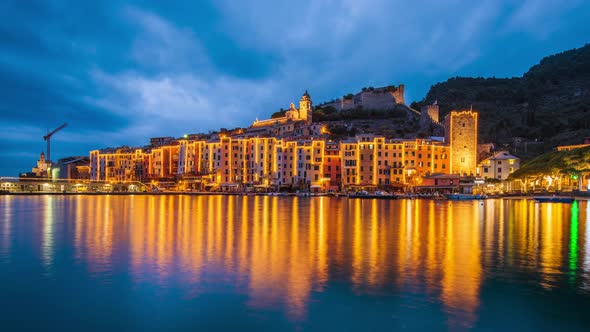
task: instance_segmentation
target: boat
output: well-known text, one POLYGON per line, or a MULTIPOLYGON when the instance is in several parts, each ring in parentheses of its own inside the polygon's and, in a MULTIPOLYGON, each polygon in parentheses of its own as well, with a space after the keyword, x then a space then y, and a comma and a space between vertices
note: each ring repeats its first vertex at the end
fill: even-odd
POLYGON ((399 197, 389 194, 384 194, 383 192, 379 193, 371 194, 365 191, 358 191, 360 192, 353 193, 348 195, 347 197, 350 198, 371 199, 396 199, 399 197))
POLYGON ((457 194, 448 194, 446 195, 447 199, 452 200, 480 200, 485 199, 488 197, 486 195, 480 194, 461 194, 455 193, 457 194))
POLYGON ((575 198, 568 197, 550 196, 542 196, 540 197, 534 197, 534 200, 539 203, 549 202, 552 203, 573 203, 575 200, 575 198))

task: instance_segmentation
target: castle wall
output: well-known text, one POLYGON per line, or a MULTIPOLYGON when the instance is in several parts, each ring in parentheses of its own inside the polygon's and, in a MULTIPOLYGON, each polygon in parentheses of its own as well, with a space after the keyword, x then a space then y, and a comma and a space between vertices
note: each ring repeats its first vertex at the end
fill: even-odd
POLYGON ((330 106, 339 111, 355 109, 356 108, 361 108, 371 110, 388 110, 393 109, 396 104, 405 104, 404 95, 404 85, 399 85, 395 91, 389 91, 389 89, 385 87, 362 91, 354 95, 353 98, 348 99, 342 98, 330 103, 323 104, 323 108, 330 106))

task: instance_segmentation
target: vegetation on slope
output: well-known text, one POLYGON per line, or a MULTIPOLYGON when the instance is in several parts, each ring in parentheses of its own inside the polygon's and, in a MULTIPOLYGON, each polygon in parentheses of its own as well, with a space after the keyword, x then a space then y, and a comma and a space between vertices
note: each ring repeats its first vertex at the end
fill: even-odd
POLYGON ((422 105, 430 104, 437 100, 441 110, 441 118, 453 109, 466 109, 472 106, 480 112, 480 139, 486 142, 511 143, 511 138, 516 137, 544 140, 549 148, 561 144, 578 143, 584 136, 590 136, 590 44, 583 47, 564 52, 544 58, 521 77, 511 78, 478 78, 456 77, 432 86, 423 101, 411 105, 418 110, 422 105))

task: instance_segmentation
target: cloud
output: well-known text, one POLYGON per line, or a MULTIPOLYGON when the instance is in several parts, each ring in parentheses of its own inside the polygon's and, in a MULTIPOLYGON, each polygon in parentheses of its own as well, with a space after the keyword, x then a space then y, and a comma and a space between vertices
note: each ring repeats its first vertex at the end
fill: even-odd
POLYGON ((18 149, 37 152, 44 145, 40 138, 25 139, 28 134, 34 137, 63 122, 71 123, 56 139, 55 155, 79 154, 104 146, 145 144, 150 136, 173 135, 247 125, 255 118, 263 118, 297 100, 305 89, 309 89, 315 103, 326 101, 364 87, 405 83, 409 100, 422 98, 430 85, 456 75, 495 75, 499 72, 517 76, 546 54, 585 44, 590 31, 587 21, 590 4, 586 1, 527 0, 523 2, 508 0, 491 1, 433 0, 398 1, 380 0, 306 0, 295 2, 239 2, 227 0, 190 2, 116 1, 106 0, 97 2, 26 1, 4 1, 0 6, 5 19, 0 21, 0 94, 1 136, 7 144, 0 146, 1 164, 11 164, 18 149))
POLYGON ((178 136, 183 133, 205 131, 210 128, 244 126, 251 123, 253 110, 262 106, 261 100, 271 99, 276 85, 270 80, 265 82, 244 80, 223 76, 207 79, 188 74, 164 75, 157 77, 149 77, 136 73, 126 73, 118 75, 111 75, 96 70, 91 77, 108 92, 102 99, 96 100, 97 104, 121 114, 133 114, 133 125, 126 129, 144 137, 151 135, 169 135, 178 136))
POLYGON ((207 70, 210 64, 206 51, 200 43, 198 42, 190 28, 180 28, 162 18, 155 14, 147 12, 136 7, 128 6, 123 11, 125 17, 129 19, 132 24, 137 24, 139 31, 131 46, 130 53, 130 57, 138 64, 153 69, 163 70, 168 72, 173 71, 187 71, 193 69, 207 70))
POLYGON ((583 0, 526 0, 521 2, 519 6, 512 12, 507 21, 505 28, 505 32, 515 31, 525 31, 539 40, 547 39, 550 35, 560 27, 560 20, 562 14, 575 8, 583 4, 583 0))

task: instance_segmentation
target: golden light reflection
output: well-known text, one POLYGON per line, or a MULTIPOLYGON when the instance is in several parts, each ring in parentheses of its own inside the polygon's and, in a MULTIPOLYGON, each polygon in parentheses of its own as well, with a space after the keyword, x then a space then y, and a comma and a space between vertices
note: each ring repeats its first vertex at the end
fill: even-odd
MULTIPOLYGON (((164 285, 179 277, 191 285, 185 297, 198 296, 208 284, 227 283, 247 294, 246 304, 253 308, 284 308, 290 320, 304 320, 314 293, 325 291, 330 280, 347 280, 355 294, 370 295, 395 287, 403 292, 423 292, 440 298, 450 329, 470 327, 476 322, 484 267, 494 264, 505 268, 519 268, 538 275, 539 286, 551 288, 558 282, 565 263, 571 210, 567 205, 535 203, 528 201, 447 202, 420 200, 395 201, 350 199, 249 196, 90 196, 75 199, 73 240, 77 258, 85 260, 90 270, 98 272, 111 268, 117 250, 124 250, 134 283, 154 281, 164 285)), ((44 264, 51 264, 54 253, 55 198, 48 196, 44 201, 42 220, 41 257, 44 264)), ((580 205, 579 232, 580 267, 587 275, 590 268, 590 219, 589 205, 584 202, 580 205)), ((588 278, 582 276, 576 280, 588 282, 588 278)))
POLYGON ((482 275, 480 244, 480 227, 477 206, 480 202, 463 202, 454 203, 447 215, 446 226, 443 237, 446 239, 445 250, 442 266, 443 274, 441 282, 442 289, 441 298, 447 308, 448 312, 453 312, 449 317, 449 327, 453 329, 471 327, 477 318, 475 312, 479 304, 479 291, 482 275))
POLYGON ((564 219, 564 204, 537 204, 538 208, 538 214, 539 234, 540 239, 539 244, 539 249, 540 269, 542 276, 541 285, 546 288, 554 288, 558 282, 559 274, 562 265, 563 235, 563 227, 564 221, 570 220, 567 218, 564 219))

